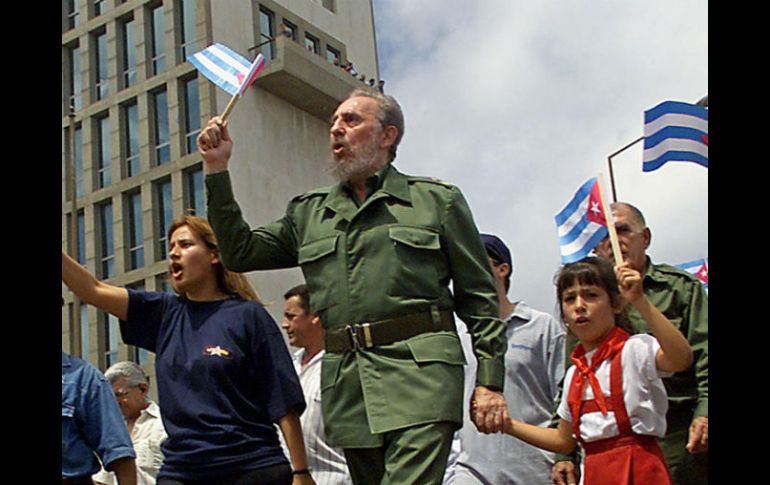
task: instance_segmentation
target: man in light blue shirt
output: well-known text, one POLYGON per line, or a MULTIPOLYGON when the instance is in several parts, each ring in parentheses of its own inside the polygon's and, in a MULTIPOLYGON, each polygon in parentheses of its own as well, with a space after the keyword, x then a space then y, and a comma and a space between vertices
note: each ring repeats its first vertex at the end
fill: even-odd
MULTIPOLYGON (((549 426, 558 384, 564 373, 565 329, 552 315, 530 308, 524 301, 512 302, 507 298, 513 268, 510 250, 497 236, 481 234, 495 281, 499 301, 500 319, 506 322, 507 349, 505 356, 506 379, 503 394, 509 405, 510 417, 540 426, 549 426)), ((461 485, 476 484, 550 485, 553 455, 504 434, 480 434, 467 419, 456 438, 449 467, 445 476, 445 484, 461 485)), ((467 334, 463 340, 466 353, 470 350, 467 334)), ((466 368, 466 375, 474 375, 473 369, 466 368)), ((473 367, 472 358, 467 367, 473 367)), ((466 385, 466 396, 470 396, 466 385)))
POLYGON ((93 365, 79 358, 62 352, 62 484, 72 485, 91 484, 91 475, 99 471, 101 461, 107 469, 116 473, 119 485, 136 485, 135 453, 122 415, 109 382, 93 365))

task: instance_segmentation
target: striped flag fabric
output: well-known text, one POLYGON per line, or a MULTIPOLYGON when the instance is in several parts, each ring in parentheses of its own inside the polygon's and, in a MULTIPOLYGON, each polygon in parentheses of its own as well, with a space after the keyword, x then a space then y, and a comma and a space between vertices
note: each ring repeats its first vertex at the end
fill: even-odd
POLYGON ((705 258, 701 258, 696 260, 675 265, 675 266, 692 274, 704 285, 704 289, 708 290, 708 260, 705 258))
POLYGON ((708 110, 704 107, 688 103, 673 101, 665 101, 644 112, 644 137, 643 172, 650 172, 659 168, 664 164, 670 161, 680 161, 693 162, 708 168, 708 110))
POLYGON ((605 212, 601 202, 597 177, 593 177, 583 184, 569 202, 555 217, 559 239, 561 262, 564 264, 578 261, 588 256, 591 252, 608 234, 605 212))
POLYGON ((209 80, 233 96, 241 96, 253 82, 266 63, 261 53, 251 62, 223 44, 216 43, 186 58, 192 64, 209 80))

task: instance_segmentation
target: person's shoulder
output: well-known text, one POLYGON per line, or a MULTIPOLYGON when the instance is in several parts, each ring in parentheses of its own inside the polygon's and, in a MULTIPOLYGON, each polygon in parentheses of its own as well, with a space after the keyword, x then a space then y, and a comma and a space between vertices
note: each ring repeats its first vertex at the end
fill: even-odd
POLYGON ((69 364, 69 372, 74 374, 75 373, 79 375, 81 380, 84 384, 91 382, 106 383, 107 379, 102 372, 98 370, 95 366, 86 360, 72 355, 63 353, 69 364))
POLYGON ((657 279, 686 284, 700 284, 700 282, 694 275, 683 269, 666 263, 652 263, 653 273, 653 277, 657 279))
POLYGON ((455 185, 438 178, 426 176, 404 175, 408 184, 418 187, 435 188, 447 190, 454 190, 458 188, 455 185))
POLYGON ((316 200, 324 200, 330 194, 334 187, 335 186, 323 186, 305 192, 295 196, 291 199, 291 203, 298 203, 316 200))

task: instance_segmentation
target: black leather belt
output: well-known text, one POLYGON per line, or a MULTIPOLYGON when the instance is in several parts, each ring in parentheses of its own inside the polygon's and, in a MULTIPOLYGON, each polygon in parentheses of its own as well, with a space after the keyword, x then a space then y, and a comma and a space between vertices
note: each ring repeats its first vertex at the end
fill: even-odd
POLYGON ((434 309, 428 312, 405 315, 378 321, 357 323, 327 330, 325 336, 325 348, 327 352, 337 353, 366 349, 407 339, 423 333, 439 331, 457 331, 451 311, 441 311, 434 309))

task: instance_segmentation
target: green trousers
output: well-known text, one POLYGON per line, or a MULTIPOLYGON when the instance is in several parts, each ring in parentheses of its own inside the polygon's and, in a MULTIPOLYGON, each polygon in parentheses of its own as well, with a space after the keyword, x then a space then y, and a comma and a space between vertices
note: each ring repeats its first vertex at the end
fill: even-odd
POLYGON ((676 416, 668 414, 668 427, 665 438, 659 442, 669 469, 674 485, 708 485, 708 452, 692 454, 685 448, 689 437, 690 415, 676 416))
POLYGON ((449 422, 440 422, 420 425, 384 433, 383 446, 374 448, 345 448, 344 452, 354 485, 405 485, 409 484, 432 485, 441 485, 445 471, 453 437, 457 424, 449 422))

